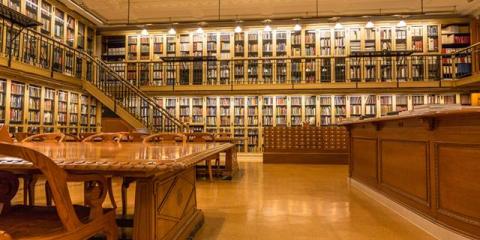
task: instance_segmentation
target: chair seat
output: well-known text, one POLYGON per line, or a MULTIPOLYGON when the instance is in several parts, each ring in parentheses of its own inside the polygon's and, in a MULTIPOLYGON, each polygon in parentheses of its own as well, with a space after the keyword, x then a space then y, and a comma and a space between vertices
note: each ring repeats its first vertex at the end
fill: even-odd
MULTIPOLYGON (((65 230, 61 221, 57 214, 57 211, 55 207, 32 206, 17 205, 12 207, 8 212, 0 216, 0 229, 8 233, 15 239, 19 239, 50 235, 64 234, 65 230), (24 220, 28 219, 28 221, 24 220)), ((74 205, 74 208, 79 220, 85 223, 89 221, 90 208, 82 206, 74 205)), ((112 211, 108 209, 104 211, 112 211)))

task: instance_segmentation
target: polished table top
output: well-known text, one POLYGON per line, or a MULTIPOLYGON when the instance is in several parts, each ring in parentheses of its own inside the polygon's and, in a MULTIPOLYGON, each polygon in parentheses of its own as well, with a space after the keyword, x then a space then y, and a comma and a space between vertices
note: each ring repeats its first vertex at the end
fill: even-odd
MULTIPOLYGON (((230 143, 190 143, 184 144, 180 143, 160 144, 126 143, 89 143, 67 142, 65 143, 15 143, 19 145, 31 148, 42 153, 50 158, 59 166, 67 170, 86 170, 102 172, 125 172, 149 174, 150 175, 162 171, 169 171, 177 169, 181 169, 193 165, 202 160, 214 154, 225 151, 235 146, 230 143)), ((31 163, 20 159, 10 157, 0 156, 0 169, 27 169, 31 168, 31 163)))

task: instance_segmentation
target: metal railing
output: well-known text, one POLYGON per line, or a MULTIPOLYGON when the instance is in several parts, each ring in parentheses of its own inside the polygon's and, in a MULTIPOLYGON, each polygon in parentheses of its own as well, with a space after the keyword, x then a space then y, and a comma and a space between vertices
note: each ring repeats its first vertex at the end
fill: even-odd
POLYGON ((177 62, 149 61, 108 62, 108 66, 131 83, 137 86, 165 86, 188 85, 230 85, 253 84, 311 84, 357 82, 406 82, 429 81, 452 80, 462 78, 472 74, 472 59, 479 54, 472 49, 450 54, 416 54, 405 56, 380 56, 376 57, 362 56, 326 57, 254 58, 247 58, 223 60, 177 62))
POLYGON ((125 80, 100 59, 92 57, 85 51, 80 49, 76 49, 71 46, 32 30, 26 29, 21 32, 12 42, 9 36, 15 34, 19 30, 14 28, 13 31, 7 30, 9 25, 6 21, 2 21, 0 25, 0 53, 5 57, 9 58, 8 63, 10 67, 12 61, 15 61, 31 65, 50 71, 52 78, 56 72, 79 79, 87 81, 91 83, 114 101, 115 106, 119 106, 128 111, 133 117, 142 122, 145 127, 155 131, 166 131, 171 132, 182 131, 186 131, 188 127, 145 94, 136 86, 125 80), (5 38, 5 42, 1 41, 5 38))
POLYGON ((466 76, 470 76, 471 74, 480 72, 480 41, 474 44, 465 48, 463 48, 453 52, 450 54, 451 58, 449 58, 450 62, 454 67, 453 68, 454 72, 452 73, 453 77, 457 79, 462 78, 466 76))

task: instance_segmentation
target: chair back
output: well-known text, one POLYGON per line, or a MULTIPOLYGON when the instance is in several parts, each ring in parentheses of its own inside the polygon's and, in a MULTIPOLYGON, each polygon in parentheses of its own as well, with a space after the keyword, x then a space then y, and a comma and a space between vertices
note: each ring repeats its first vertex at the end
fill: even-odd
POLYGON ((54 143, 58 143, 63 141, 65 137, 66 136, 62 133, 45 133, 41 134, 38 134, 30 136, 22 140, 21 142, 37 142, 54 143))
POLYGON ((214 135, 210 133, 189 133, 187 136, 188 141, 191 142, 214 142, 215 140, 214 135))
POLYGON ((14 142, 12 138, 11 138, 9 133, 8 126, 4 124, 0 129, 0 142, 14 143, 12 142, 14 142))
POLYGON ((129 141, 132 142, 143 142, 145 138, 151 135, 152 134, 147 133, 133 132, 128 134, 129 138, 129 141))
POLYGON ((21 142, 21 141, 29 136, 34 135, 32 134, 22 132, 18 132, 14 134, 15 139, 19 142, 21 142))
POLYGON ((82 140, 82 142, 104 142, 119 143, 124 136, 122 133, 99 133, 97 134, 96 134, 89 136, 82 140))
POLYGON ((72 134, 65 134, 65 139, 64 137, 63 142, 81 142, 81 140, 78 135, 72 134))
MULTIPOLYGON (((45 177, 48 182, 58 215, 60 219, 67 231, 71 231, 79 228, 82 224, 78 218, 74 210, 67 185, 67 173, 53 162, 51 159, 41 153, 26 147, 5 143, 0 143, 0 151, 1 159, 10 158, 18 158, 32 163, 34 167, 38 169, 45 177)), ((8 181, 0 181, 3 184, 8 181)), ((3 177, 8 174, 3 173, 3 177)), ((13 187, 15 187, 15 183, 13 183, 13 187)))
POLYGON ((78 134, 80 135, 79 136, 80 140, 82 140, 90 136, 97 134, 97 132, 82 132, 78 134))
POLYGON ((156 133, 158 134, 153 134, 148 136, 143 139, 143 143, 161 142, 162 143, 175 143, 180 141, 185 144, 187 140, 187 138, 184 134, 176 133, 156 133))

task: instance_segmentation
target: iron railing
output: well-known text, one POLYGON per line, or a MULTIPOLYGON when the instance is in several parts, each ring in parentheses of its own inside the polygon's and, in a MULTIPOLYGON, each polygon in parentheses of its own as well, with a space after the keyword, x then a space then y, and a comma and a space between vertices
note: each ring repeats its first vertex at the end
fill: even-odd
POLYGON ((472 50, 467 50, 454 54, 416 54, 405 56, 370 57, 366 56, 324 57, 259 58, 179 62, 145 61, 108 62, 108 66, 131 83, 137 86, 164 86, 187 85, 229 85, 252 84, 310 84, 356 82, 395 82, 451 80, 469 76, 472 72, 472 50))
POLYGON ((145 94, 136 86, 125 80, 100 59, 93 57, 85 51, 80 49, 76 49, 69 45, 32 30, 24 29, 13 41, 10 36, 15 36, 19 29, 9 29, 10 25, 5 21, 0 22, 0 54, 8 58, 8 64, 10 67, 12 61, 15 61, 35 66, 45 70, 50 71, 52 78, 56 72, 82 80, 88 81, 113 100, 116 106, 122 107, 138 120, 142 122, 145 127, 155 131, 186 131, 188 127, 184 123, 177 119, 151 98, 145 94))

